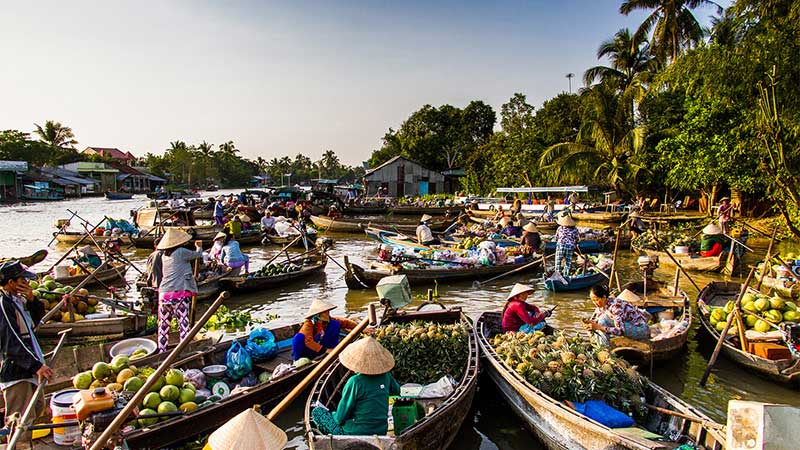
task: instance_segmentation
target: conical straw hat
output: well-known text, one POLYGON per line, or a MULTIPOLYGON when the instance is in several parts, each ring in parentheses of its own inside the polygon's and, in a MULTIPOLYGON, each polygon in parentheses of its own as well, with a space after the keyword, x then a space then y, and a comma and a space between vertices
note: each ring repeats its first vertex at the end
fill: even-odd
POLYGON ((616 297, 626 302, 635 304, 640 302, 641 298, 637 295, 631 291, 627 289, 625 289, 616 297))
POLYGON ((223 232, 219 232, 214 236, 213 241, 226 238, 228 236, 223 232))
POLYGON ((565 226, 574 226, 577 224, 576 223, 573 218, 569 215, 567 214, 563 214, 565 215, 560 215, 557 220, 558 225, 565 226))
POLYGON ((305 317, 307 319, 317 314, 335 309, 337 307, 334 305, 318 299, 315 299, 310 306, 308 311, 305 317))
POLYGON ((722 230, 718 225, 712 223, 703 228, 702 233, 708 235, 717 235, 722 234, 722 230))
POLYGON ((211 434, 208 440, 208 446, 213 450, 280 450, 287 444, 288 440, 286 433, 271 422, 265 417, 252 409, 247 409, 227 422, 211 434))
POLYGON ((80 252, 86 255, 97 255, 91 245, 87 245, 79 249, 79 253, 80 252))
POLYGON ((511 292, 507 297, 507 301, 518 295, 524 293, 528 293, 536 291, 532 286, 520 283, 516 283, 513 287, 511 292))
POLYGON ((423 222, 428 221, 432 219, 432 216, 428 215, 429 214, 425 214, 421 217, 420 222, 423 222))
POLYGON ((538 232, 538 228, 531 222, 530 222, 524 226, 523 229, 524 231, 531 232, 531 233, 538 232))
POLYGON ((181 230, 174 228, 168 228, 166 232, 160 240, 156 249, 165 250, 184 245, 192 239, 191 235, 181 230))
POLYGON ((349 369, 355 372, 367 375, 376 375, 385 373, 391 370, 395 364, 395 360, 391 353, 382 346, 378 341, 371 337, 367 336, 348 346, 340 354, 339 359, 342 364, 349 369))
POLYGON ((502 226, 507 226, 513 221, 508 217, 503 217, 500 222, 502 226))

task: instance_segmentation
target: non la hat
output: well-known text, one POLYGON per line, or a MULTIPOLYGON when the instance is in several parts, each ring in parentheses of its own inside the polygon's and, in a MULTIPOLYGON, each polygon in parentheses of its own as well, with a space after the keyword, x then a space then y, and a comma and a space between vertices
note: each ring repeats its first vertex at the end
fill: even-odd
POLYGON ((516 283, 513 287, 506 300, 509 300, 521 294, 526 293, 534 292, 536 290, 532 286, 520 283, 516 283))
POLYGON ((214 236, 213 241, 226 238, 228 236, 223 232, 219 232, 214 236))
POLYGON ((506 226, 510 224, 511 223, 511 219, 508 217, 503 217, 500 222, 502 226, 506 226))
POLYGON ((385 373, 391 370, 395 365, 395 360, 392 354, 375 339, 371 336, 367 336, 354 343, 349 345, 343 350, 339 356, 340 362, 346 367, 352 371, 366 375, 377 375, 385 373))
POLYGON ((575 226, 576 224, 574 220, 570 215, 566 214, 564 215, 560 215, 557 220, 558 225, 565 226, 575 226))
POLYGON ((209 436, 207 447, 211 450, 279 450, 284 448, 288 441, 286 433, 252 408, 248 408, 231 419, 220 427, 209 436))
POLYGON ((538 232, 538 228, 536 227, 534 223, 530 222, 523 227, 523 230, 529 232, 533 233, 534 232, 538 232))
POLYGON ((717 225, 712 223, 703 228, 702 233, 706 235, 717 235, 722 234, 722 229, 717 225))
POLYGON ((190 234, 175 228, 168 228, 156 247, 159 250, 166 250, 184 245, 192 239, 190 234))
POLYGON ((635 304, 640 302, 641 298, 638 295, 627 289, 625 289, 616 297, 626 302, 635 304))
POLYGON ((432 219, 432 216, 428 215, 429 214, 425 214, 421 217, 420 222, 423 222, 428 221, 432 219))
POLYGON ((308 319, 317 314, 332 310, 337 307, 334 305, 318 299, 315 299, 310 306, 308 311, 304 317, 304 318, 308 319))
POLYGON ((87 245, 77 250, 80 252, 86 255, 92 255, 97 256, 96 252, 94 250, 91 245, 87 245))

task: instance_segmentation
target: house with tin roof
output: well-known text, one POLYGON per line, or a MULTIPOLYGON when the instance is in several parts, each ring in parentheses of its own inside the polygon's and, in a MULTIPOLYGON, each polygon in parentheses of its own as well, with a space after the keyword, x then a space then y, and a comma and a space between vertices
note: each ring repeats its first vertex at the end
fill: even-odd
POLYGON ((108 158, 125 165, 130 166, 136 158, 130 152, 126 152, 117 148, 87 147, 82 153, 86 155, 98 155, 104 158, 108 158))

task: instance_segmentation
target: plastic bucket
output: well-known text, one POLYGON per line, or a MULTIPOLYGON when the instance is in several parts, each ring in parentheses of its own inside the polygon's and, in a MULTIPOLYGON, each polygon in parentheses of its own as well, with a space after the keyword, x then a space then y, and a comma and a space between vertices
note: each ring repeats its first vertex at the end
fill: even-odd
POLYGON ((674 253, 679 254, 688 254, 689 252, 689 247, 687 246, 675 246, 674 251, 674 253))
MULTIPOLYGON (((72 408, 74 395, 80 391, 76 389, 69 389, 53 394, 51 399, 50 406, 53 424, 63 423, 64 422, 77 420, 76 411, 72 408)), ((71 445, 81 439, 80 429, 76 426, 71 427, 57 428, 53 428, 53 440, 56 445, 71 445)))
POLYGON ((70 266, 63 265, 59 265, 61 266, 56 266, 54 269, 54 278, 57 279, 61 279, 66 278, 70 276, 69 267, 70 266))

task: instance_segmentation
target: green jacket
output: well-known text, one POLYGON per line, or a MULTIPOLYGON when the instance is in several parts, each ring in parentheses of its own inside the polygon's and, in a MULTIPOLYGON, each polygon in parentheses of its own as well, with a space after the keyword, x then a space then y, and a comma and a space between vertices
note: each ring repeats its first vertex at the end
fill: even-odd
POLYGON ((719 243, 724 247, 727 243, 727 239, 722 235, 704 235, 701 239, 700 250, 703 251, 709 251, 713 247, 715 243, 719 243))
POLYGON ((388 403, 390 395, 399 395, 400 387, 398 383, 389 372, 378 375, 370 375, 356 374, 350 377, 346 383, 342 392, 342 396, 337 409, 333 414, 335 419, 343 428, 346 435, 386 435, 388 427, 388 403))

